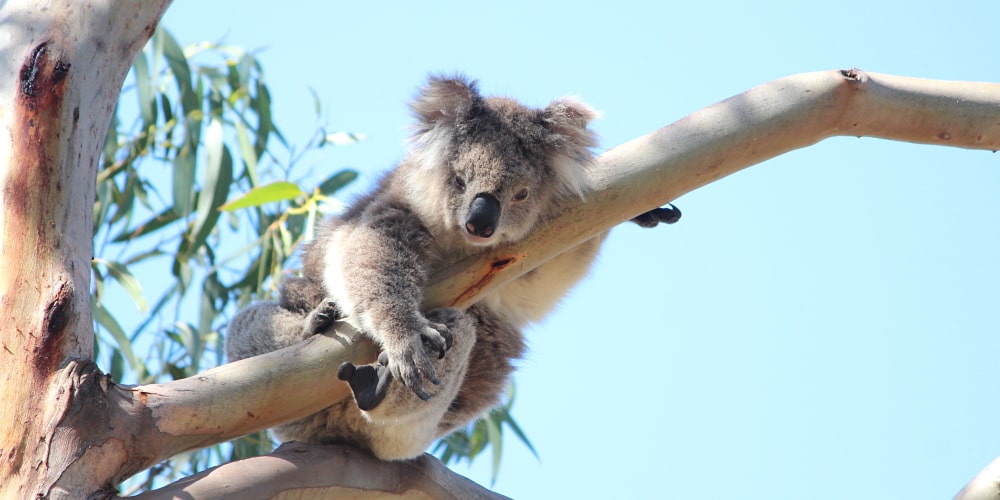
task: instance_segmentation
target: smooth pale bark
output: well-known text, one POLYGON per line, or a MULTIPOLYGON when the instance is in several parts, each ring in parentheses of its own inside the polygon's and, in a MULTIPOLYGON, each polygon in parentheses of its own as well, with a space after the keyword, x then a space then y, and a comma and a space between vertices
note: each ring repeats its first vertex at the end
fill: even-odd
POLYGON ((1000 500, 1000 457, 998 457, 966 485, 954 498, 954 500, 1000 500))
POLYGON ((120 462, 126 461, 127 442, 91 442, 87 433, 104 422, 77 422, 79 426, 65 425, 77 416, 70 409, 80 404, 79 380, 68 380, 66 366, 73 359, 88 360, 93 358, 93 331, 90 312, 90 262, 92 258, 92 217, 98 159, 124 77, 136 54, 152 34, 169 1, 118 2, 107 0, 6 0, 0 4, 0 220, 0 372, 0 493, 8 498, 79 497, 80 492, 111 491, 120 462))
POLYGON ((433 456, 424 455, 408 462, 386 463, 359 449, 347 446, 307 445, 293 442, 282 446, 270 454, 227 464, 207 470, 163 488, 137 496, 140 500, 153 500, 181 498, 396 498, 438 500, 452 499, 461 500, 498 499, 507 498, 490 491, 464 477, 452 472, 433 456))

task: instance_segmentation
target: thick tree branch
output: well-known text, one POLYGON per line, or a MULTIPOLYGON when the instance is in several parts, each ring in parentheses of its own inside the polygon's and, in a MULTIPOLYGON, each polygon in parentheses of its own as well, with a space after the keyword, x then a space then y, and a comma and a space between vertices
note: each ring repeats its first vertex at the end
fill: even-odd
POLYGON ((955 496, 953 500, 1000 500, 1000 457, 998 457, 975 477, 955 496))
POLYGON ((344 361, 369 362, 375 359, 377 350, 371 342, 353 334, 350 326, 345 324, 339 328, 341 333, 315 336, 298 345, 266 355, 227 364, 207 371, 197 376, 163 384, 152 384, 135 387, 116 387, 117 394, 112 399, 122 411, 117 412, 120 429, 111 433, 143 436, 134 455, 142 460, 130 465, 129 476, 178 453, 219 443, 316 412, 349 395, 348 385, 337 378, 336 370, 344 361))
POLYGON ((507 498, 490 491, 460 475, 453 473, 434 457, 427 455, 405 462, 384 463, 362 450, 348 446, 289 444, 280 447, 271 454, 222 465, 174 483, 161 489, 134 497, 143 500, 186 498, 272 498, 283 493, 296 494, 305 491, 308 498, 357 498, 466 499, 473 500, 507 498))
MULTIPOLYGON (((836 136, 877 137, 901 141, 990 150, 1000 149, 1000 84, 933 81, 848 70, 801 74, 770 82, 695 113, 671 125, 617 147, 601 155, 589 177, 590 192, 587 199, 564 206, 560 216, 522 242, 456 263, 435 275, 434 285, 425 293, 427 306, 453 305, 464 308, 485 294, 579 243, 605 231, 623 221, 737 171, 770 158, 836 136)), ((201 414, 213 416, 211 422, 189 418, 170 424, 173 436, 199 434, 198 445, 277 424, 279 420, 302 416, 340 400, 347 391, 334 375, 341 360, 370 361, 373 350, 364 340, 333 350, 324 342, 305 343, 207 372, 193 381, 184 381, 134 388, 135 394, 163 393, 182 384, 201 395, 196 399, 211 404, 200 408, 201 414), (331 385, 309 405, 275 409, 277 394, 293 394, 305 387, 316 388, 319 379, 331 385), (247 385, 254 370, 266 370, 267 390, 253 391, 247 385), (237 399, 216 395, 235 386, 245 387, 239 398, 240 412, 225 407, 237 399), (284 359, 314 359, 308 364, 284 363, 284 359), (203 433, 206 424, 219 431, 208 437, 203 433)), ((156 410, 161 415, 195 411, 190 399, 183 402, 163 397, 156 410)))

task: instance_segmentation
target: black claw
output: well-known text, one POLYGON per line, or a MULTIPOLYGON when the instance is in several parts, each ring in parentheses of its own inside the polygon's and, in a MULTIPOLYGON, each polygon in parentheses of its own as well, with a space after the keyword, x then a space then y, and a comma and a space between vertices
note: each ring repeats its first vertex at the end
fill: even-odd
POLYGON ((428 401, 431 397, 431 396, 421 389, 416 389, 414 392, 420 399, 424 401, 428 401))

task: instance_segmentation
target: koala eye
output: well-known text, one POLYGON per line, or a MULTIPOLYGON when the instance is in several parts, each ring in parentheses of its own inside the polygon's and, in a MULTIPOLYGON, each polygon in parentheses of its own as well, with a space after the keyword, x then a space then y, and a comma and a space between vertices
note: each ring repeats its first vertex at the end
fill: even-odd
POLYGON ((454 184, 457 189, 460 193, 464 193, 464 192, 466 188, 466 183, 464 179, 460 176, 456 175, 454 179, 454 184))
POLYGON ((512 197, 512 201, 516 202, 525 201, 528 197, 529 193, 527 188, 522 188, 516 192, 512 197))

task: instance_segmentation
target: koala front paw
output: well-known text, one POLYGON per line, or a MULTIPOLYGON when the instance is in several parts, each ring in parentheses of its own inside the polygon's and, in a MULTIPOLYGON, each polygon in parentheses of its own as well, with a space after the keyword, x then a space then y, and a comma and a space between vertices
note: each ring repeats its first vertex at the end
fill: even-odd
POLYGON ((642 227, 649 228, 656 227, 659 223, 672 224, 680 220, 682 214, 680 210, 672 204, 668 204, 666 207, 662 207, 651 210, 631 219, 631 221, 642 227))
POLYGON ((429 400, 431 396, 424 391, 421 373, 435 385, 441 384, 428 352, 437 354, 438 359, 443 358, 447 350, 451 345, 453 340, 451 334, 445 325, 424 320, 423 325, 418 331, 417 335, 409 334, 390 342, 386 342, 383 346, 384 353, 387 357, 387 362, 391 375, 403 382, 405 386, 409 388, 422 400, 429 400))

